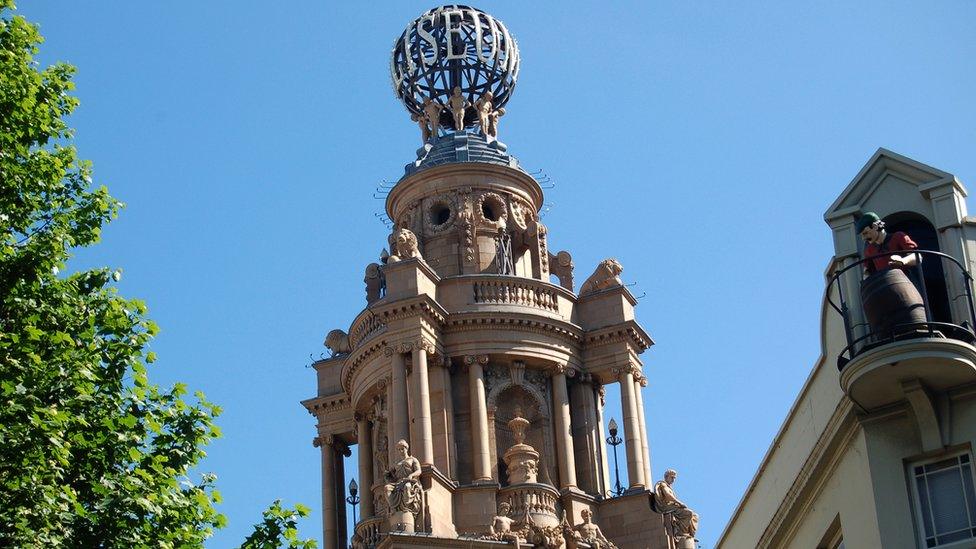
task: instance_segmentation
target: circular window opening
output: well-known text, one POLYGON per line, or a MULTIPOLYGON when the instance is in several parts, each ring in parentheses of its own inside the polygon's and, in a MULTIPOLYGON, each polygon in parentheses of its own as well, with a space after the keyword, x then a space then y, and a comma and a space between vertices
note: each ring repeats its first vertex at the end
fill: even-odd
POLYGON ((483 216, 486 220, 493 221, 498 221, 498 216, 495 212, 494 208, 485 201, 482 205, 482 212, 483 216))
POLYGON ((446 223, 450 219, 451 213, 450 208, 444 205, 439 205, 434 207, 433 216, 434 220, 434 224, 438 226, 446 223))

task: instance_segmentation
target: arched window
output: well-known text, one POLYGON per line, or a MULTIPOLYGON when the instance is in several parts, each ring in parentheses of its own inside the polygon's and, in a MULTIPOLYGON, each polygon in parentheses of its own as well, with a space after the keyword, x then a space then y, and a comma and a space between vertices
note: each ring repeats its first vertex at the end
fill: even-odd
MULTIPOLYGON (((922 268, 929 309, 932 316, 931 320, 937 322, 952 322, 943 262, 934 256, 930 256, 923 259, 922 268)), ((921 250, 940 251, 937 233, 933 226, 925 217, 913 212, 900 212, 885 217, 886 230, 890 235, 900 231, 908 234, 921 250)), ((915 280, 917 273, 911 269, 908 273, 918 287, 920 281, 915 280)))

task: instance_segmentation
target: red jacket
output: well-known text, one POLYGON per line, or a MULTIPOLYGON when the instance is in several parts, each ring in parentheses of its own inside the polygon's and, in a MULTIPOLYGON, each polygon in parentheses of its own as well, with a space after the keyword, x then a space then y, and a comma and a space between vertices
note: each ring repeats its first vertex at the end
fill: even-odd
POLYGON ((867 270, 871 273, 888 269, 888 265, 890 256, 877 256, 882 253, 912 250, 918 249, 918 245, 904 232, 897 232, 888 235, 882 245, 878 246, 872 243, 867 244, 864 251, 864 258, 867 265, 867 270))

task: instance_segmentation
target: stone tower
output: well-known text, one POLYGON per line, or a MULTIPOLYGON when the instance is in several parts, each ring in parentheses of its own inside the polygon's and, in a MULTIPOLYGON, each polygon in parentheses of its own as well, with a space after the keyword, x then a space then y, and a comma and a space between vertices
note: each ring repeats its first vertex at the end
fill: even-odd
POLYGON ((386 212, 394 224, 387 255, 365 268, 366 304, 346 330, 332 330, 325 341, 334 356, 315 363, 318 395, 302 403, 317 420, 315 444, 321 451, 325 547, 487 547, 503 543, 531 547, 675 547, 676 538, 665 531, 671 517, 652 512, 650 459, 641 389, 647 382, 639 356, 654 342, 634 318, 635 299, 620 281, 621 263, 607 258, 575 292, 571 254, 550 252, 548 230, 538 217, 544 198, 541 187, 498 140, 499 121, 516 82, 520 62, 516 42, 503 24, 482 11, 462 6, 447 6, 430 10, 409 24, 394 46, 391 72, 396 93, 421 128, 423 146, 386 199, 386 212), (604 427, 604 384, 620 383, 628 487, 617 496, 611 484, 604 427), (358 481, 363 495, 356 531, 347 533, 344 497, 347 480, 341 458, 358 444, 358 481))

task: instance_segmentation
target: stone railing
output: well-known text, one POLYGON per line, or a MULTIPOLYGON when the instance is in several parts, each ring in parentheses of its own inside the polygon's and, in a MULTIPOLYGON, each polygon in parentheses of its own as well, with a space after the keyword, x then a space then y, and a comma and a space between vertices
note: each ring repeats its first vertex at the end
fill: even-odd
POLYGON ((519 305, 542 309, 553 312, 558 312, 558 300, 556 291, 552 288, 541 285, 530 279, 524 279, 512 277, 501 277, 476 281, 473 285, 473 298, 475 303, 504 304, 519 305))
POLYGON ((355 527, 355 532, 359 539, 362 548, 369 549, 376 547, 381 540, 381 526, 386 520, 382 517, 375 517, 361 520, 355 527))
POLYGON ((507 501, 511 506, 509 516, 518 521, 527 518, 540 527, 559 525, 560 521, 557 507, 560 493, 551 486, 539 483, 526 483, 509 486, 501 489, 498 495, 499 501, 507 501))
POLYGON ((539 315, 571 322, 575 321, 576 296, 564 288, 545 281, 523 277, 488 274, 445 277, 437 285, 436 301, 449 313, 492 312, 501 311, 539 315))
POLYGON ((355 348, 362 342, 369 338, 373 335, 385 329, 386 325, 370 310, 366 309, 354 320, 349 332, 349 340, 351 348, 355 348))

